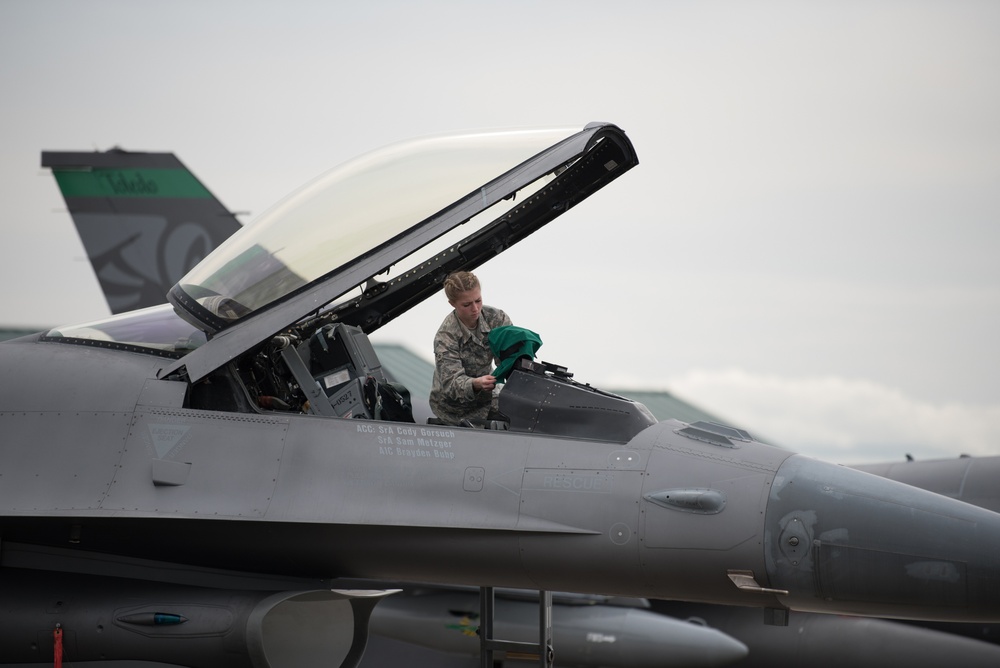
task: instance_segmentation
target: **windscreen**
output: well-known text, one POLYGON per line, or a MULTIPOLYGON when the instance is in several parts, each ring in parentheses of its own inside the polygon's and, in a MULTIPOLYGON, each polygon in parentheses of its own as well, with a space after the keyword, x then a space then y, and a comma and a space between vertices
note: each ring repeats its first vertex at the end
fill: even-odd
POLYGON ((180 318, 168 303, 82 324, 60 327, 46 333, 46 339, 68 339, 154 350, 179 355, 185 354, 206 342, 205 334, 180 318))

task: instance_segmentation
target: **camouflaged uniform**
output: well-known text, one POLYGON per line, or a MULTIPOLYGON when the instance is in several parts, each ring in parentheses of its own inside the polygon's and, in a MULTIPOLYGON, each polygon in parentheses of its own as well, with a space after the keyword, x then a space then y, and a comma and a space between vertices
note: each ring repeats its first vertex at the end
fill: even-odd
POLYGON ((434 349, 436 365, 429 400, 431 408, 435 415, 447 424, 457 425, 463 418, 485 419, 491 407, 495 407, 495 396, 493 391, 474 392, 472 379, 492 373, 495 359, 489 345, 488 334, 492 328, 512 324, 510 319, 502 310, 484 305, 475 330, 470 330, 464 326, 453 311, 445 318, 434 339, 434 349))

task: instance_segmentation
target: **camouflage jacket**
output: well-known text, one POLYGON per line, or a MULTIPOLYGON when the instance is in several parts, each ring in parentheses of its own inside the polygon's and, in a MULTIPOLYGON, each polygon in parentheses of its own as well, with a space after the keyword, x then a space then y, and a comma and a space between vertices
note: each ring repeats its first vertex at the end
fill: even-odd
POLYGON ((501 310, 484 304, 476 329, 471 331, 463 325, 453 311, 445 318, 434 339, 435 369, 429 400, 430 406, 435 415, 448 424, 457 424, 464 418, 474 418, 485 419, 491 407, 495 407, 495 393, 488 391, 474 392, 472 382, 474 378, 490 374, 494 366, 495 359, 489 345, 488 334, 492 328, 512 324, 510 318, 501 310))

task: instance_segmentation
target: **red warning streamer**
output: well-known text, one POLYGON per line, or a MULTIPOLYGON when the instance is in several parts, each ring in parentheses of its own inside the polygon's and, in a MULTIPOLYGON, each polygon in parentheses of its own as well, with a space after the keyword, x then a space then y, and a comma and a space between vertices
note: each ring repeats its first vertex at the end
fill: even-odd
POLYGON ((54 648, 54 668, 62 668, 63 650, 63 630, 57 625, 53 632, 54 648))

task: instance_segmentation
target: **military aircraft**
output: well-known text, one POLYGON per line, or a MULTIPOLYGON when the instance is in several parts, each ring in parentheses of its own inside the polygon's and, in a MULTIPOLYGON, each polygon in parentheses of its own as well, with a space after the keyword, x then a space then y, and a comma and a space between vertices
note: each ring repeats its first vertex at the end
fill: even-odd
MULTIPOLYGON (((173 153, 129 151, 116 147, 107 151, 42 151, 42 166, 50 168, 113 313, 125 312, 124 304, 138 309, 163 304, 173 283, 241 226, 238 220, 173 153), (161 276, 175 275, 166 286, 161 276)), ((713 629, 649 612, 647 600, 556 594, 553 601, 552 630, 560 649, 560 666, 589 666, 599 659, 606 668, 637 665, 639 661, 655 661, 658 666, 724 665, 747 653, 744 645, 713 629)), ((442 613, 436 606, 443 600, 460 599, 464 608, 479 610, 469 591, 421 590, 421 597, 404 590, 406 601, 374 611, 372 619, 374 633, 385 632, 375 643, 376 652, 385 639, 398 636, 450 640, 456 624, 436 624, 442 613)), ((525 644, 538 632, 537 611, 519 593, 497 592, 499 633, 525 644)), ((423 422, 432 415, 425 395, 410 396, 416 421, 423 422)), ((478 653, 478 633, 459 634, 458 646, 463 654, 470 646, 478 653)), ((397 663, 404 657, 413 662, 412 648, 394 657, 380 657, 397 663)), ((366 664, 372 655, 372 639, 366 647, 366 664)), ((390 379, 394 374, 383 365, 383 373, 390 379)), ((430 660, 439 664, 443 655, 437 654, 430 660)), ((475 620, 479 624, 479 612, 468 612, 475 620)))
POLYGON ((909 458, 905 461, 886 462, 851 466, 854 468, 944 495, 996 512, 1000 512, 1000 456, 987 456, 979 457, 959 456, 961 457, 918 461, 909 458))
MULTIPOLYGON (((963 455, 959 457, 917 461, 908 456, 905 461, 886 462, 852 466, 858 469, 928 490, 996 512, 1000 512, 1000 456, 982 456, 972 457, 963 455)), ((918 622, 920 626, 963 635, 967 637, 1000 645, 1000 625, 993 623, 945 623, 926 621, 918 622)))
POLYGON ((368 614, 381 592, 357 589, 358 581, 393 580, 641 596, 762 607, 779 623, 793 610, 930 619, 995 621, 1000 614, 1000 516, 952 499, 761 444, 745 431, 708 423, 657 422, 642 405, 578 382, 564 367, 520 360, 500 396, 504 419, 470 429, 384 419, 394 408, 367 335, 437 290, 448 271, 476 268, 637 165, 630 140, 614 125, 599 123, 585 127, 438 137, 393 146, 338 168, 234 235, 171 288, 168 305, 0 343, 0 370, 19 381, 0 390, 3 576, 24 584, 9 607, 21 622, 1 641, 0 653, 16 664, 46 660, 39 630, 72 619, 74 628, 56 628, 79 660, 157 660, 182 665, 286 665, 312 655, 354 666, 363 650, 368 614), (72 606, 53 605, 48 582, 57 582, 72 606))
POLYGON ((131 152, 117 148, 104 152, 81 152, 43 151, 41 165, 51 168, 112 313, 121 313, 150 305, 164 303, 166 293, 185 274, 226 239, 242 227, 238 219, 171 153, 131 152))

